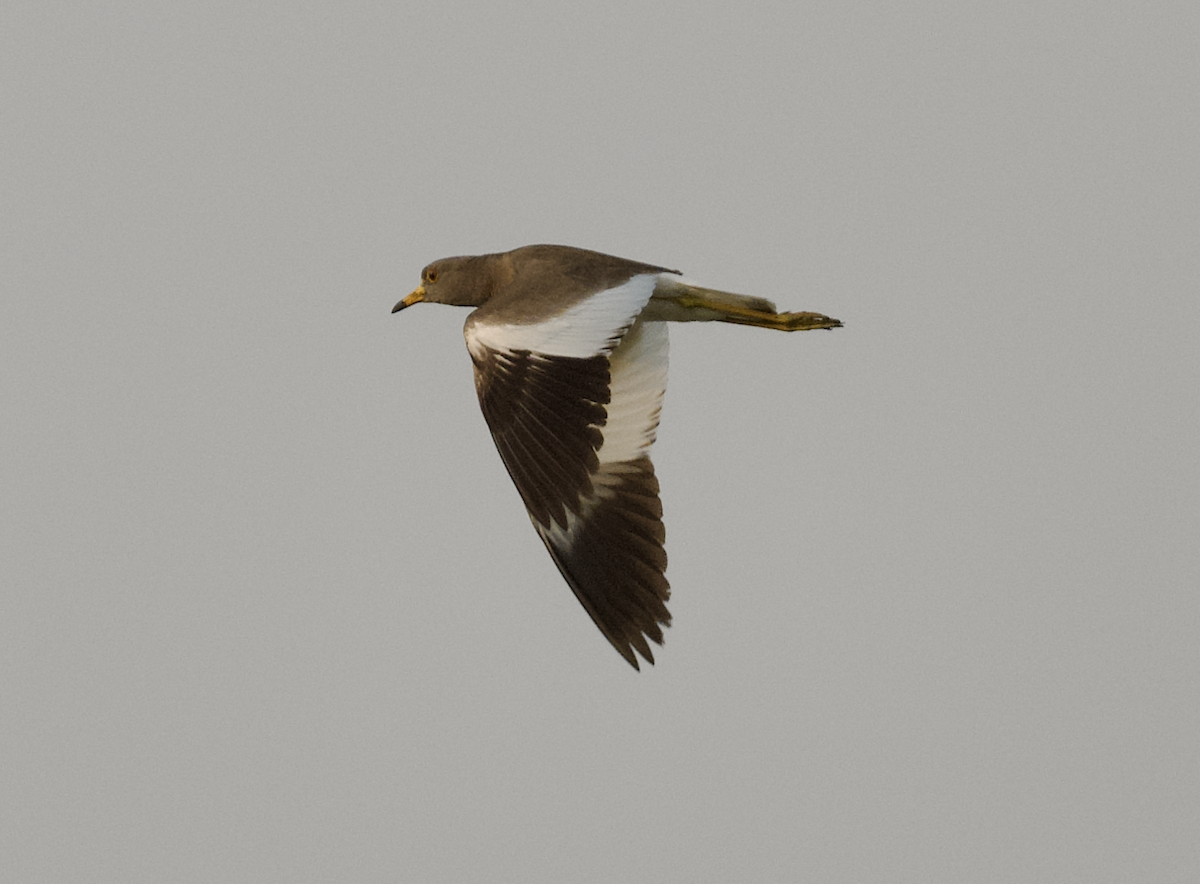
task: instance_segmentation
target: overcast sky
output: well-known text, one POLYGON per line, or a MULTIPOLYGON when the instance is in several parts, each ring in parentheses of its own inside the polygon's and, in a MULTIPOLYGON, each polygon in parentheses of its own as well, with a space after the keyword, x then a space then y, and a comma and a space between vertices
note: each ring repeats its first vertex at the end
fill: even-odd
POLYGON ((0 860, 11 882, 317 881, 512 882, 1191 882, 1200 878, 1200 60, 1200 16, 1194 3, 677 3, 330 2, 49 4, 11 1, 0 34, 0 521, 0 860), (719 324, 672 327, 671 378, 655 458, 663 490, 674 621, 655 665, 634 673, 596 630, 547 557, 497 456, 476 402, 459 309, 429 306, 389 315, 430 260, 542 242, 567 243, 680 269, 702 283, 841 318, 845 329, 791 335, 719 324))

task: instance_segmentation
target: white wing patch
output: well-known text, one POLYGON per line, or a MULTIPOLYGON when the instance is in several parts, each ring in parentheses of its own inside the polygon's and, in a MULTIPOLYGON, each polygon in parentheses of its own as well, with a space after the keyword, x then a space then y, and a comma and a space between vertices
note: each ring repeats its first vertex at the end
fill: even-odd
POLYGON ((633 460, 647 454, 655 438, 667 381, 669 348, 668 329, 666 322, 636 322, 610 357, 610 403, 606 406, 607 420, 602 430, 604 442, 597 454, 601 464, 633 460))
POLYGON ((547 528, 535 523, 535 527, 553 546, 568 549, 599 502, 613 496, 623 473, 629 471, 628 462, 647 455, 656 437, 667 380, 669 353, 668 325, 664 322, 637 321, 610 357, 610 402, 606 407, 607 419, 602 431, 603 443, 597 454, 600 464, 599 470, 592 474, 593 495, 580 501, 582 511, 578 516, 568 509, 566 527, 553 523, 547 528))
POLYGON ((464 331, 468 348, 480 359, 483 355, 480 347, 498 351, 514 352, 524 350, 549 355, 578 358, 588 358, 611 350, 624 331, 629 328, 650 299, 661 273, 635 275, 622 285, 599 292, 546 320, 525 324, 494 324, 469 318, 464 331))

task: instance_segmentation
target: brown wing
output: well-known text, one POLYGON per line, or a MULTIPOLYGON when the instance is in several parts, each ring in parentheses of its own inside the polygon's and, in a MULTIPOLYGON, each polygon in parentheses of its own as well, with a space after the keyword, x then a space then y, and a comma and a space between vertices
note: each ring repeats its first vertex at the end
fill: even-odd
POLYGON ((630 664, 638 668, 635 650, 652 664, 653 656, 647 639, 662 644, 662 625, 668 625, 665 538, 658 484, 648 453, 654 437, 666 374, 666 327, 660 322, 646 335, 640 322, 625 334, 616 350, 585 357, 547 354, 524 349, 510 350, 482 343, 500 339, 496 329, 477 336, 468 322, 467 334, 481 407, 502 458, 545 545, 572 590, 604 635, 630 664))

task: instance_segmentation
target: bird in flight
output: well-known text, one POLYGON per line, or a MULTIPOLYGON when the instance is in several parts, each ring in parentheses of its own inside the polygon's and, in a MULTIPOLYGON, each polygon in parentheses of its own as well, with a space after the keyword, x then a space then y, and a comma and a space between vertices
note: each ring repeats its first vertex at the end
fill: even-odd
POLYGON ((440 259, 423 268, 420 286, 394 306, 393 313, 423 302, 473 307, 463 328, 481 408, 501 457, 550 556, 598 628, 628 663, 639 669, 636 653, 654 663, 649 641, 662 645, 662 627, 670 625, 662 508, 650 450, 655 439, 667 378, 669 321, 716 321, 787 331, 837 328, 842 322, 814 312, 781 313, 766 299, 703 288, 683 278, 677 271, 564 245, 533 245, 502 253, 440 259))

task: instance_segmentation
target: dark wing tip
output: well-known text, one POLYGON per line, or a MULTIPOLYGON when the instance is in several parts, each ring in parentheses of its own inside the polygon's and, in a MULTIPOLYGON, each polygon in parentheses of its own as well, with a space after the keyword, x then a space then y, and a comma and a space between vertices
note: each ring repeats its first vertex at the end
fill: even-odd
POLYGON ((665 573, 667 563, 657 481, 650 460, 644 457, 634 461, 604 465, 595 478, 598 487, 605 489, 587 502, 582 514, 569 532, 537 527, 554 561, 592 620, 621 656, 639 671, 638 654, 653 666, 655 662, 650 643, 664 644, 662 627, 670 627, 671 616, 666 606, 671 591, 665 573))

